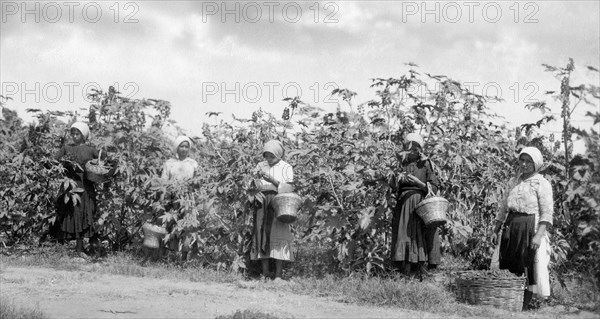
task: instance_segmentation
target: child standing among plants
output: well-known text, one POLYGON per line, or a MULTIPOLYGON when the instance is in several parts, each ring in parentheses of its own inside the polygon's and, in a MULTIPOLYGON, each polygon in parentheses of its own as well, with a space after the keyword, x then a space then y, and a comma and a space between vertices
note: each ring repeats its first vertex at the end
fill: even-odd
POLYGON ((274 197, 279 193, 287 193, 293 190, 292 185, 294 176, 292 166, 283 160, 284 150, 282 143, 276 140, 270 140, 263 146, 263 161, 258 164, 255 169, 260 179, 261 191, 257 197, 257 205, 254 213, 253 236, 251 255, 251 260, 261 260, 262 274, 265 278, 272 278, 269 267, 270 259, 275 260, 275 271, 274 276, 276 280, 282 280, 283 261, 293 261, 293 237, 289 224, 278 221, 271 203, 274 197))
POLYGON ((97 149, 85 143, 89 137, 90 133, 89 127, 84 123, 80 122, 75 122, 70 129, 71 143, 62 147, 55 155, 55 160, 62 160, 66 171, 66 176, 71 179, 76 183, 76 188, 72 191, 79 196, 64 199, 70 194, 64 193, 59 195, 56 203, 57 215, 54 226, 55 235, 59 241, 76 239, 76 252, 84 255, 84 247, 83 238, 90 238, 90 244, 92 254, 97 246, 98 240, 96 233, 95 225, 97 214, 96 195, 94 183, 86 178, 85 173, 85 165, 87 161, 97 158, 99 154, 97 149))

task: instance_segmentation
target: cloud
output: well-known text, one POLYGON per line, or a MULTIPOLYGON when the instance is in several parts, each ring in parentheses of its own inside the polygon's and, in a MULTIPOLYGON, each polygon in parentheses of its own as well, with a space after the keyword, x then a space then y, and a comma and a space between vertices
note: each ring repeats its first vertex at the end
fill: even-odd
MULTIPOLYGON (((235 15, 208 14, 207 9, 223 8, 219 1, 151 1, 132 3, 136 6, 125 8, 125 2, 119 2, 118 22, 114 21, 113 2, 100 2, 104 16, 96 23, 89 23, 76 14, 74 23, 63 20, 57 23, 22 23, 19 16, 0 25, 0 77, 2 81, 47 83, 53 81, 61 84, 68 81, 100 83, 105 90, 109 84, 133 82, 137 85, 136 97, 162 98, 173 102, 173 117, 185 127, 194 127, 206 111, 216 109, 238 113, 250 112, 258 108, 280 111, 283 83, 297 83, 302 86, 305 99, 322 103, 329 91, 328 82, 359 92, 358 100, 364 101, 373 97, 369 79, 375 77, 399 76, 408 70, 404 62, 416 62, 426 72, 445 74, 464 82, 496 82, 501 84, 513 110, 516 106, 510 87, 517 81, 521 98, 530 92, 521 90, 526 82, 535 82, 542 89, 555 86, 553 78, 542 70, 540 63, 564 65, 570 55, 578 62, 596 65, 600 54, 598 2, 581 1, 530 2, 537 5, 536 18, 538 23, 522 23, 528 12, 521 1, 519 21, 514 22, 513 2, 501 2, 504 14, 498 23, 485 22, 479 10, 471 24, 465 14, 457 24, 449 22, 449 16, 441 17, 440 22, 431 21, 431 14, 423 21, 422 14, 406 15, 407 4, 420 6, 422 2, 367 1, 319 1, 317 7, 313 1, 281 2, 274 8, 272 20, 267 14, 265 2, 252 2, 262 7, 261 19, 254 21, 256 7, 249 2, 239 2, 239 22, 235 22, 235 15), (202 98, 202 85, 212 82, 231 88, 236 84, 279 82, 276 101, 260 101, 255 103, 223 101, 220 94, 205 102, 202 98), (303 12, 294 23, 296 3, 303 12), (126 18, 137 19, 137 23, 122 23, 126 18)), ((39 103, 53 108, 78 107, 87 103, 62 101, 58 103, 39 103)), ((464 3, 460 2, 439 2, 440 8, 455 3, 465 8, 464 3)), ((34 105, 29 98, 21 108, 34 105)), ((232 9, 236 3, 229 1, 225 5, 232 9)))

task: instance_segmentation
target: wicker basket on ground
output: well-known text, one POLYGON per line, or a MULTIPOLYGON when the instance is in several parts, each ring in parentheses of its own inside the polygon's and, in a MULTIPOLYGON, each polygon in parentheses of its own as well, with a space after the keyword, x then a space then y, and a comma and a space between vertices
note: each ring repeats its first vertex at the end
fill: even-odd
POLYGON ((459 273, 456 279, 457 296, 459 301, 475 305, 489 305, 515 312, 518 312, 522 310, 524 292, 526 281, 526 277, 519 277, 505 270, 491 270, 487 271, 467 271, 459 273))

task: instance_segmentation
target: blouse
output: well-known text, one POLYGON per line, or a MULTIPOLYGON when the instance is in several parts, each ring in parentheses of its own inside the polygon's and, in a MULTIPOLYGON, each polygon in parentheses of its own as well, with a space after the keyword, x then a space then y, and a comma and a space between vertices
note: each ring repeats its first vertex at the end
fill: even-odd
POLYGON ((189 179, 193 177, 195 171, 199 166, 196 160, 186 157, 184 160, 172 159, 167 160, 163 166, 161 178, 168 180, 182 180, 189 179))
POLYGON ((60 161, 63 157, 67 157, 78 164, 81 167, 79 168, 69 163, 63 163, 66 169, 66 176, 80 182, 87 181, 83 184, 88 188, 93 187, 93 184, 85 179, 84 171, 86 162, 95 158, 98 158, 99 153, 97 149, 91 146, 84 144, 77 145, 66 145, 60 148, 53 158, 60 161))
MULTIPOLYGON (((432 165, 433 165, 429 159, 424 158, 408 162, 409 163, 403 163, 404 165, 403 169, 406 174, 410 174, 414 176, 424 183, 428 183, 429 188, 426 192, 427 194, 430 190, 435 193, 438 189, 439 181, 437 177, 434 172, 432 165)), ((405 182, 407 183, 399 183, 399 191, 402 192, 412 190, 421 190, 419 187, 415 186, 411 183, 405 182)))
POLYGON ((532 176, 524 180, 513 180, 512 184, 516 184, 510 191, 504 205, 497 214, 496 221, 504 222, 509 211, 513 211, 528 214, 535 215, 536 223, 536 229, 539 222, 546 222, 553 225, 553 198, 552 187, 549 181, 537 173, 532 176))
MULTIPOLYGON (((257 164, 256 169, 268 174, 275 179, 281 183, 285 183, 289 184, 293 182, 294 175, 292 166, 286 162, 281 159, 278 163, 273 166, 269 166, 268 161, 263 161, 257 164)), ((278 187, 267 181, 261 178, 261 187, 263 191, 268 190, 279 191, 278 187)))

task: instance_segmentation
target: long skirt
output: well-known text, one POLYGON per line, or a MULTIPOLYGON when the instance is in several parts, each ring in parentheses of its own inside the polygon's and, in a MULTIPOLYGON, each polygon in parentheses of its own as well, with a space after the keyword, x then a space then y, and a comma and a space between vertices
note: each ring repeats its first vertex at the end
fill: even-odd
POLYGON ((391 261, 406 261, 412 263, 427 262, 431 265, 436 265, 441 263, 441 245, 438 228, 427 228, 421 218, 416 214, 415 207, 423 198, 422 192, 410 190, 401 193, 399 201, 394 211, 392 223, 392 236, 391 261))
POLYGON ((277 193, 273 192, 264 192, 265 196, 264 202, 254 211, 253 237, 251 251, 250 255, 252 260, 266 259, 271 258, 279 260, 290 261, 294 261, 293 246, 293 236, 291 232, 289 224, 279 222, 275 217, 275 212, 270 203, 277 193))
POLYGON ((95 224, 96 206, 95 193, 94 189, 86 187, 83 192, 79 193, 79 201, 75 206, 70 198, 65 204, 65 195, 58 196, 56 204, 57 217, 54 224, 55 237, 62 240, 68 240, 92 237, 96 233, 95 224))
POLYGON ((536 250, 529 248, 535 233, 535 215, 510 212, 505 223, 500 244, 499 265, 499 269, 506 269, 519 276, 527 273, 528 285, 534 285, 536 281, 534 274, 534 263, 536 250))

